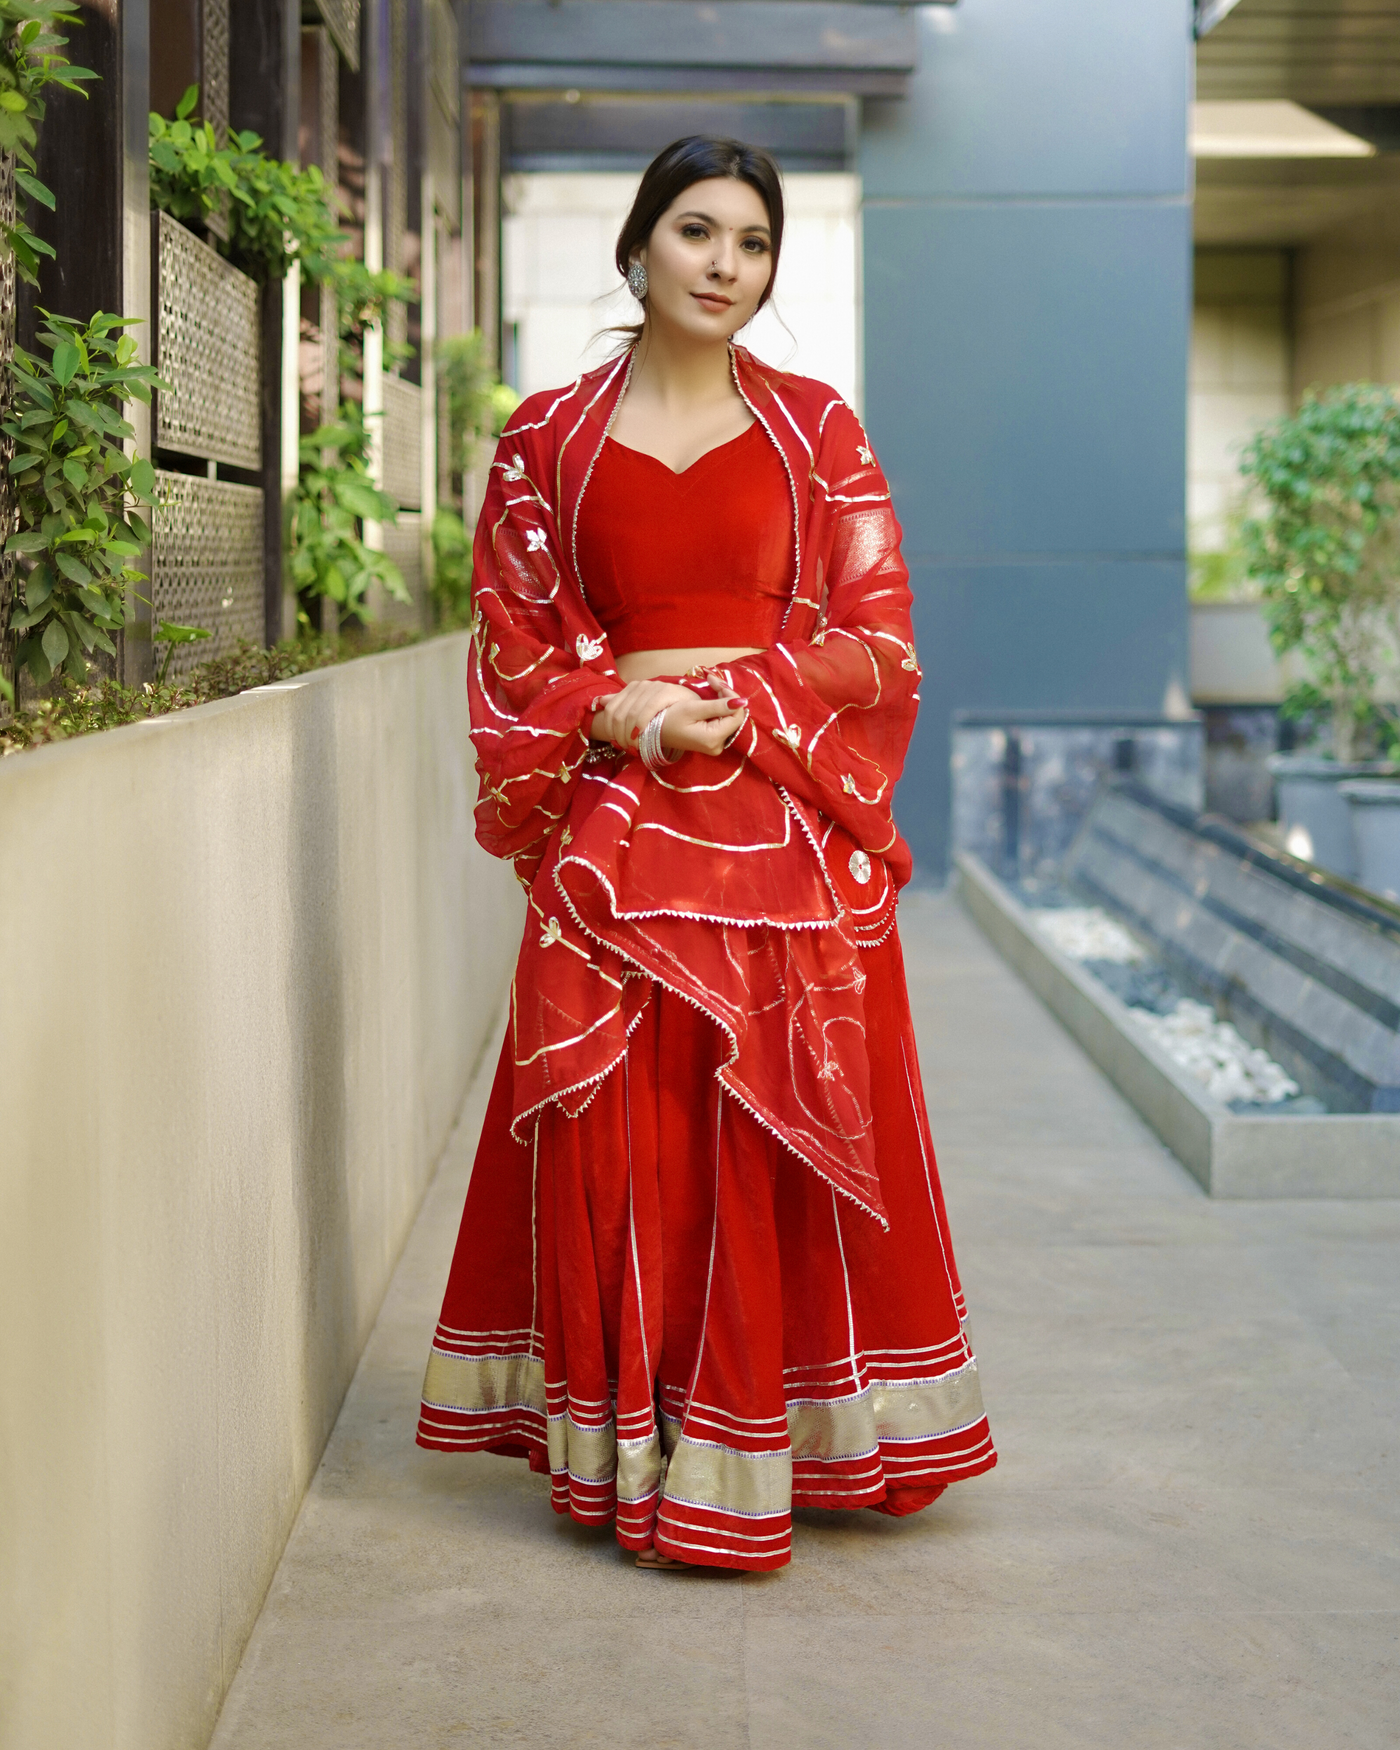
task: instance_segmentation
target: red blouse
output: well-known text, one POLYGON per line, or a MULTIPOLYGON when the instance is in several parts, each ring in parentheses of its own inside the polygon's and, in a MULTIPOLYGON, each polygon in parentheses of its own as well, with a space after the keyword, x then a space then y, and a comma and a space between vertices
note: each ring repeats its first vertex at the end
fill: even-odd
POLYGON ((780 455, 757 420, 742 435, 706 453, 679 475, 657 459, 606 438, 582 499, 577 550, 584 592, 617 657, 634 651, 704 646, 769 648, 776 640, 793 583, 794 547, 791 489, 780 455))

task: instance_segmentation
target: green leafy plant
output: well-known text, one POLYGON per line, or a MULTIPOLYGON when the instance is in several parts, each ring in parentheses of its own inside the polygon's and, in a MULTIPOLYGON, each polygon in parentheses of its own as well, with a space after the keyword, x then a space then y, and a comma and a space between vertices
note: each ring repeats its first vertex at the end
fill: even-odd
POLYGON ((367 599, 371 585, 377 580, 395 600, 412 601, 398 567, 386 555, 367 546, 362 537, 362 522, 395 523, 397 508, 393 500, 376 486, 369 472, 370 434, 356 405, 345 404, 340 421, 320 428, 301 440, 299 477, 289 513, 290 565, 298 590, 329 598, 361 622, 368 618, 367 599))
MULTIPOLYGON (((78 23, 81 16, 69 0, 0 0, 0 152, 13 154, 16 162, 15 176, 19 191, 51 209, 56 205, 52 192, 37 178, 34 151, 38 142, 38 129, 46 111, 45 90, 52 84, 71 91, 81 91, 82 83, 99 77, 93 70, 71 64, 62 52, 68 41, 55 27, 78 23)), ((0 224, 0 260, 13 257, 18 276, 37 287, 40 255, 52 258, 55 251, 32 231, 21 214, 13 222, 0 224)))
POLYGON ((302 167, 264 155, 261 137, 251 132, 231 131, 227 145, 220 146, 209 122, 190 120, 198 106, 199 86, 188 87, 171 121, 153 113, 149 117, 152 204, 184 223, 203 228, 226 197, 228 201, 228 238, 218 246, 234 265, 260 283, 281 280, 294 260, 314 279, 330 273, 346 240, 335 219, 330 190, 317 166, 302 167))
POLYGON ((161 619, 153 636, 155 642, 166 644, 166 652, 157 676, 156 686, 164 686, 176 646, 210 639, 212 633, 206 628, 179 624, 161 619))
POLYGON ((1327 703, 1334 757, 1346 763, 1389 739, 1395 722, 1394 683, 1400 679, 1400 395, 1386 385, 1353 383, 1306 396, 1297 412, 1263 429, 1243 452, 1241 474, 1256 489, 1264 509, 1242 529, 1251 574, 1260 583, 1275 649, 1300 652, 1310 677, 1288 700, 1295 713, 1327 703))
POLYGON ((113 680, 80 683, 61 676, 52 695, 21 708, 12 719, 0 725, 0 756, 186 709, 360 656, 417 643, 423 634, 399 627, 369 626, 339 639, 311 636, 285 640, 267 649, 242 640, 230 653, 206 660, 172 683, 162 678, 140 687, 126 687, 113 680))
POLYGON ((472 547, 471 536, 460 516, 448 509, 439 509, 435 516, 431 532, 434 560, 433 595, 439 624, 445 627, 464 625, 469 622, 471 614, 472 547))
POLYGON ((237 148, 234 165, 238 180, 230 210, 228 253, 235 265, 260 283, 283 278, 294 260, 314 279, 329 271, 344 240, 331 207, 328 187, 317 165, 304 168, 263 155, 259 136, 247 132, 230 136, 237 148))
POLYGON ((1245 513, 1243 506, 1235 505, 1225 517, 1221 545, 1209 548, 1193 548, 1189 554, 1188 571, 1189 596, 1193 602, 1257 603, 1260 599, 1259 583, 1250 575, 1250 559, 1244 545, 1243 528, 1245 513))
POLYGON ((19 588, 10 609, 8 630, 19 638, 15 662, 42 685, 60 668, 82 681, 92 653, 116 654, 111 635, 124 623, 126 589, 142 576, 128 563, 151 541, 148 523, 130 504, 154 504, 154 472, 150 461, 127 456, 123 444, 135 434, 120 409, 131 398, 149 403, 152 386, 164 386, 153 368, 136 363, 136 342, 123 331, 132 320, 98 312, 85 325, 42 311, 38 343, 52 352, 48 360, 14 349, 12 414, 2 425, 16 452, 8 467, 20 525, 4 549, 19 560, 19 588))
POLYGON ((233 152, 219 146, 212 124, 190 119, 198 104, 198 86, 189 86, 177 106, 175 117, 169 121, 154 112, 149 115, 150 204, 191 227, 202 230, 223 201, 237 187, 237 176, 233 166, 233 152))
POLYGON ((479 437, 498 435, 520 399, 513 390, 502 384, 490 358, 483 333, 479 330, 438 341, 435 352, 439 393, 446 405, 451 471, 457 476, 469 472, 472 465, 471 449, 479 437))
MULTIPOLYGON (((357 258, 342 256, 331 265, 330 274, 337 300, 342 367, 355 375, 361 374, 364 337, 367 329, 377 324, 385 325, 391 302, 408 303, 417 295, 413 282, 391 270, 371 271, 357 258)), ((393 367, 412 357, 413 348, 407 344, 390 342, 386 334, 384 356, 386 365, 393 367)))

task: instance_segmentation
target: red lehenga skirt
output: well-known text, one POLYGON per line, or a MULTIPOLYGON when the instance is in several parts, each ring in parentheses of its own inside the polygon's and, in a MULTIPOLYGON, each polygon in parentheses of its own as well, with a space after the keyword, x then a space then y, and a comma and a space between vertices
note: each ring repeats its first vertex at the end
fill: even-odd
POLYGON ((497 1069, 425 1382, 417 1441, 425 1447, 521 1456, 551 1477, 554 1509, 588 1524, 615 1522, 618 1542, 700 1564, 770 1569, 789 1561, 792 1507, 873 1508, 900 1516, 926 1507, 949 1484, 995 1465, 925 1112, 897 932, 862 955, 875 1148, 889 1231, 790 1152, 718 1084, 725 1038, 708 1017, 656 984, 622 1060, 577 1119, 546 1106, 526 1147, 512 1139, 510 1045, 497 1069))

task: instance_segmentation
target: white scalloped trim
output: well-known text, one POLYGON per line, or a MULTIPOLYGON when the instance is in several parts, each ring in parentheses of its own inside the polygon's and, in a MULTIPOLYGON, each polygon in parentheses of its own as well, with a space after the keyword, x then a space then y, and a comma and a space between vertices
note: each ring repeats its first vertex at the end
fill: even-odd
POLYGON ((891 913, 888 925, 879 936, 871 940, 863 940, 858 937, 856 945, 859 950, 873 949, 883 944, 895 930, 897 926, 897 899, 891 913))
MULTIPOLYGON (((840 923, 842 913, 828 920, 781 922, 764 917, 742 918, 661 908, 644 911, 619 911, 615 892, 607 876, 596 865, 570 850, 558 859, 552 872, 552 877, 560 892, 565 893, 558 879, 559 869, 568 862, 590 870, 607 890, 613 919, 619 922, 643 921, 663 917, 741 928, 769 928, 784 933, 833 928, 840 923)), ((605 946, 621 953, 614 944, 605 942, 605 946)))
POLYGON ((725 1079, 718 1071, 716 1077, 723 1091, 736 1101, 756 1122, 827 1183, 835 1193, 845 1197, 878 1223, 884 1231, 889 1232, 889 1221, 852 1192, 837 1183, 818 1166, 807 1158, 792 1142, 779 1131, 725 1079))
MULTIPOLYGON (((765 1129, 835 1191, 848 1199, 888 1231, 888 1220, 850 1191, 835 1182, 821 1167, 764 1117, 726 1080, 724 1072, 734 1066, 738 1057, 737 1036, 727 1024, 699 1001, 642 965, 630 954, 590 930, 578 913, 566 891, 560 886, 559 891, 578 928, 636 969, 632 976, 640 976, 661 987, 702 1014, 720 1029, 729 1042, 730 1058, 714 1072, 722 1090, 727 1093, 765 1129)), ((523 1140, 515 1134, 516 1123, 539 1112, 545 1105, 555 1104, 570 1092, 600 1084, 625 1056, 625 1048, 605 1069, 545 1098, 511 1123, 511 1134, 518 1143, 523 1140)), ((594 1096, 579 1109, 579 1116, 594 1096)))
POLYGON ((833 882, 826 861, 823 845, 818 842, 801 813, 797 808, 786 787, 775 783, 774 788, 797 821, 800 828, 814 851, 822 876, 837 907, 838 919, 848 913, 851 909, 833 882))

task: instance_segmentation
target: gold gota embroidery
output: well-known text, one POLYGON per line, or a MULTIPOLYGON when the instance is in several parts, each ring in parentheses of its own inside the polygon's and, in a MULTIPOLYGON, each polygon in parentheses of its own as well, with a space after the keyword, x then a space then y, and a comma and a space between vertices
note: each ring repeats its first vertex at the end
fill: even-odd
POLYGON ((567 1471, 570 1476, 585 1481, 608 1482, 616 1475, 618 1467, 618 1446, 615 1429, 611 1418, 601 1427, 580 1426, 570 1413, 549 1417, 547 1439, 549 1463, 553 1472, 567 1471))
POLYGON ((479 1413, 519 1407, 535 1411, 544 1418, 546 1405, 543 1360, 533 1354, 500 1355, 475 1358, 451 1354, 434 1347, 430 1354, 423 1390, 424 1401, 436 1407, 479 1413))
POLYGON ((984 1413, 976 1364, 971 1362, 941 1379, 900 1383, 874 1381, 863 1391, 846 1399, 824 1400, 807 1398, 788 1400, 789 1435, 794 1459, 834 1460, 864 1456, 878 1449, 880 1442, 921 1441, 943 1437, 977 1423, 984 1413))
POLYGON ((784 830, 782 838, 776 840, 739 843, 717 840, 686 833, 658 822, 639 821, 635 824, 634 831, 641 832, 646 831, 657 832, 676 840, 718 851, 736 854, 754 854, 766 851, 785 849, 792 840, 790 816, 784 815, 784 830))
POLYGON ((513 1060, 516 1068, 525 1068, 554 1053, 571 1049, 613 1022, 621 1014, 622 1006, 620 1001, 609 1010, 600 1016, 585 1029, 569 1037, 550 1042, 531 1055, 521 1057, 517 1046, 513 1054, 513 1060))
POLYGON ((881 1440, 920 1439, 931 1433, 949 1433, 978 1421, 984 1413, 976 1362, 969 1362, 957 1372, 938 1379, 903 1383, 871 1383, 871 1407, 881 1440))
POLYGON ((710 1507, 737 1514, 762 1515, 785 1513, 790 1509, 792 1493, 792 1454, 788 1452, 750 1453, 719 1445, 695 1442, 682 1432, 669 1462, 665 1486, 666 1500, 710 1507))
POLYGON ((644 1500, 659 1489, 661 1477, 661 1444, 658 1432, 654 1430, 642 1439, 617 1441, 617 1495, 621 1502, 636 1502, 644 1500))
POLYGON ((701 783, 688 779, 683 783, 679 779, 669 780, 660 772, 654 772, 649 775, 651 783, 678 795, 705 794, 727 789, 744 777, 744 762, 741 758, 720 780, 711 784, 701 783))

